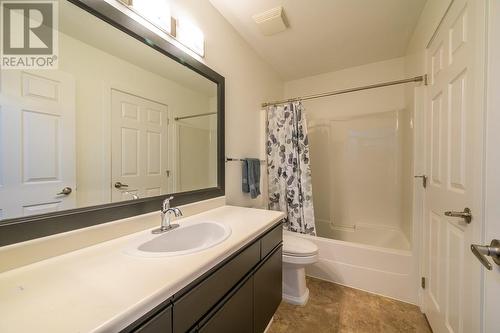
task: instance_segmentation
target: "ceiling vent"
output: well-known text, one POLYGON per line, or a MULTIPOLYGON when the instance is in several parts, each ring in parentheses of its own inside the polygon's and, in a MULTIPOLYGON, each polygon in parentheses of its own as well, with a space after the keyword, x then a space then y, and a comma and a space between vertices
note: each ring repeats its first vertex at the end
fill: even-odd
POLYGON ((252 16, 253 19, 257 24, 263 35, 268 36, 273 35, 286 30, 287 26, 283 9, 281 6, 269 10, 262 13, 258 14, 252 16))

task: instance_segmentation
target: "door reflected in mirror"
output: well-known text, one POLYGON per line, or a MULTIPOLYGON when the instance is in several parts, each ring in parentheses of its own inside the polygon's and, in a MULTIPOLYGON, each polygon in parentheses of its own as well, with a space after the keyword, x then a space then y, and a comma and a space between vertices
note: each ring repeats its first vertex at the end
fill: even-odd
POLYGON ((216 187, 217 183, 217 121, 218 113, 217 84, 70 3, 63 0, 59 5, 59 67, 52 70, 1 70, 0 125, 0 220, 127 200, 216 187))

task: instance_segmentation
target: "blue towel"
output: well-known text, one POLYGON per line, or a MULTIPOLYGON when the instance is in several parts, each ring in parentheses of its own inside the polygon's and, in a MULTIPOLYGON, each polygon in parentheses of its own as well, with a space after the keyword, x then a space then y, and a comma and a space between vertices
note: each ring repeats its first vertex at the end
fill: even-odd
POLYGON ((260 189, 260 159, 247 158, 242 161, 242 191, 245 193, 250 193, 251 198, 254 199, 258 197, 261 194, 260 189))

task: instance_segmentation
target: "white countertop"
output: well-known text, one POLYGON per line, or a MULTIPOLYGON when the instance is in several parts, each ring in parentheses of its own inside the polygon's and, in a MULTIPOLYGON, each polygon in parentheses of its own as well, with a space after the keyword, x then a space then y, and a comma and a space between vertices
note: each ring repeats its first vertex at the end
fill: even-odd
POLYGON ((224 206, 176 221, 181 224, 210 220, 219 222, 230 226, 232 230, 230 237, 223 242, 213 247, 194 254, 171 257, 148 258, 132 256, 125 253, 124 249, 145 231, 136 233, 5 272, 0 274, 0 333, 61 332, 116 332, 126 327, 243 246, 283 217, 281 212, 229 206, 224 206))

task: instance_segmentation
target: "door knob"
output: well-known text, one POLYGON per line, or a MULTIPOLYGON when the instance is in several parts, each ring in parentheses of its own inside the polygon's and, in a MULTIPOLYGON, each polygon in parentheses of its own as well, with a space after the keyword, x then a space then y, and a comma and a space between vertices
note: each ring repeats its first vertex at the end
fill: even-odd
POLYGON ((70 187, 65 187, 61 190, 62 191, 56 194, 57 195, 68 195, 72 193, 72 188, 70 187))
POLYGON ((446 211, 444 214, 449 217, 459 217, 464 219, 467 224, 470 224, 472 219, 471 209, 470 211, 470 209, 466 207, 462 212, 450 211, 446 211))
POLYGON ((115 182, 114 187, 118 189, 122 188, 123 187, 128 187, 128 184, 124 184, 120 182, 115 182))
POLYGON ((490 256, 497 265, 500 265, 500 240, 495 239, 491 241, 490 246, 486 246, 471 244, 471 250, 477 258, 488 270, 492 270, 492 265, 485 256, 490 256))

